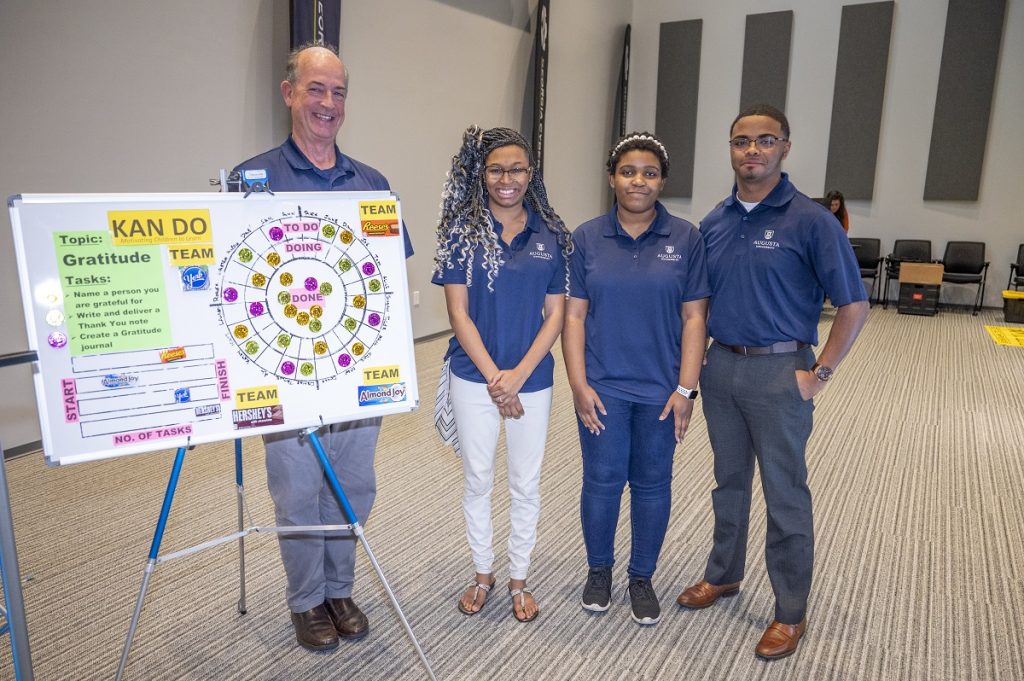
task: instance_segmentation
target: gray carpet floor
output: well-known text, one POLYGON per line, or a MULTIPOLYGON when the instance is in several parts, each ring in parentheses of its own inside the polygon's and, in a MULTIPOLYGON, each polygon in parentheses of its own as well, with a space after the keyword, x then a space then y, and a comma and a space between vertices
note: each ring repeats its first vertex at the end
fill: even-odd
MULTIPOLYGON (((796 656, 769 664, 755 658, 752 648, 771 617, 773 600, 763 560, 765 513, 759 490, 753 503, 747 573, 740 595, 704 611, 684 611, 673 604, 677 592, 701 576, 711 537, 711 453, 700 408, 675 459, 672 518, 654 582, 665 612, 659 625, 642 629, 631 621, 623 595, 628 548, 628 491, 620 520, 613 606, 602 616, 580 610, 579 595, 586 568, 578 514, 581 467, 571 396, 559 367, 542 486, 543 509, 530 581, 542 609, 539 620, 525 625, 512 620, 508 597, 499 585, 482 614, 465 618, 454 604, 473 572, 463 534, 460 464, 433 434, 430 405, 446 338, 416 345, 422 410, 386 419, 378 451, 379 498, 365 533, 439 679, 680 679, 1005 680, 1024 678, 1024 348, 997 346, 982 326, 1003 325, 1001 312, 946 310, 931 319, 875 309, 850 356, 816 406, 816 425, 808 456, 816 526, 816 570, 806 636, 796 656)), ((112 679, 120 656, 174 453, 160 452, 51 470, 37 453, 7 463, 36 679, 112 679)), ((373 622, 369 637, 324 655, 297 648, 282 596, 284 579, 273 535, 247 539, 247 614, 240 616, 237 543, 159 565, 154 574, 125 676, 130 679, 418 679, 426 675, 368 562, 360 559, 356 597, 373 622)), ((229 533, 237 527, 231 443, 202 446, 187 455, 161 554, 229 533)), ((259 440, 244 441, 247 499, 255 524, 273 524, 259 440)), ((507 579, 508 492, 501 463, 494 498, 498 583, 507 579)), ((0 679, 12 679, 9 645, 0 641, 0 679)), ((825 311, 820 329, 827 334, 832 312, 825 311)))

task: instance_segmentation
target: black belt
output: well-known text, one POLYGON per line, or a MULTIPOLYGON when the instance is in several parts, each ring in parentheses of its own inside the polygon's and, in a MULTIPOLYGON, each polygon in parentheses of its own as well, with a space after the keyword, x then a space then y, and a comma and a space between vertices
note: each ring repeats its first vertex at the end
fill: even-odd
POLYGON ((752 346, 730 345, 722 343, 716 340, 715 343, 721 347, 737 354, 750 355, 759 355, 776 354, 796 352, 809 347, 808 343, 792 341, 777 342, 770 346, 756 347, 752 346))

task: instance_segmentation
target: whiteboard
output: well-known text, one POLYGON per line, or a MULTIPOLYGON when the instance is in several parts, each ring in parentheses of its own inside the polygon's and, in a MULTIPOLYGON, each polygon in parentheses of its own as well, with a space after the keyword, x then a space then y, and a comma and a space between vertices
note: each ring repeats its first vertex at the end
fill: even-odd
POLYGON ((410 411, 418 402, 400 203, 392 192, 320 192, 263 194, 197 194, 23 195, 8 199, 30 348, 38 353, 34 375, 45 459, 50 464, 67 464, 410 411))

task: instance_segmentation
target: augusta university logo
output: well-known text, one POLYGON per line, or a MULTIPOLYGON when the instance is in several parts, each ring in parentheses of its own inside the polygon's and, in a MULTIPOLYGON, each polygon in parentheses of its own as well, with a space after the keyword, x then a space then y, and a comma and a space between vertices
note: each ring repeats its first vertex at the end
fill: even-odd
POLYGON ((681 255, 675 252, 676 249, 674 245, 664 245, 662 251, 657 256, 658 259, 666 262, 677 262, 681 260, 681 255))
POLYGON ((553 260, 553 255, 546 251, 546 247, 544 243, 538 242, 534 244, 534 249, 529 254, 532 258, 544 260, 553 260))
POLYGON ((775 229, 765 229, 763 235, 763 239, 753 240, 752 244, 756 248, 770 250, 778 249, 780 245, 778 241, 773 240, 775 229))

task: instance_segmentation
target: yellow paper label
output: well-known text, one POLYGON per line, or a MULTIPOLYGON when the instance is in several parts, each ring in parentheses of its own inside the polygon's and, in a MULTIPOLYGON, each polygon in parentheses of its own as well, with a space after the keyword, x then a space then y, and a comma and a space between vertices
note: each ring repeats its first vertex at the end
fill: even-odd
POLYGON ((400 370, 398 365, 374 367, 367 368, 362 370, 362 385, 371 385, 392 384, 400 381, 400 370))
POLYGON ((360 220, 363 233, 367 236, 394 236, 399 234, 398 225, 397 202, 393 199, 377 201, 359 201, 360 220))
POLYGON ((167 248, 170 264, 174 266, 181 267, 192 265, 214 264, 214 250, 212 246, 202 246, 198 244, 189 244, 180 246, 171 246, 167 248))
POLYGON ((279 404, 278 389, 276 385, 269 385, 238 389, 235 392, 235 404, 237 409, 271 406, 279 404))
POLYGON ((108 212, 108 225, 114 246, 139 245, 213 243, 210 214, 208 209, 175 209, 173 210, 113 211, 108 212))

